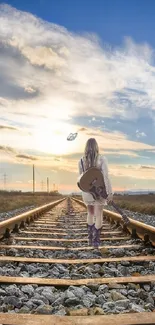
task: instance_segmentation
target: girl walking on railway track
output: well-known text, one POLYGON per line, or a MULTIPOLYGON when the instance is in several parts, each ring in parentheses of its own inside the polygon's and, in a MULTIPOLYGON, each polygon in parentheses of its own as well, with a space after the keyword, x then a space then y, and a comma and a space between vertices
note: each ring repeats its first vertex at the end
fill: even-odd
POLYGON ((95 138, 89 138, 85 146, 84 155, 80 160, 78 164, 79 168, 79 173, 80 175, 89 168, 94 166, 98 168, 103 172, 106 189, 108 196, 107 200, 103 199, 99 201, 95 201, 93 197, 90 193, 84 192, 82 190, 82 196, 83 200, 87 207, 87 217, 88 237, 88 241, 90 246, 95 246, 93 247, 98 248, 100 244, 100 238, 102 226, 103 214, 103 206, 105 205, 112 200, 113 195, 112 190, 112 188, 108 173, 108 168, 106 160, 104 156, 99 154, 99 148, 97 142, 95 138))

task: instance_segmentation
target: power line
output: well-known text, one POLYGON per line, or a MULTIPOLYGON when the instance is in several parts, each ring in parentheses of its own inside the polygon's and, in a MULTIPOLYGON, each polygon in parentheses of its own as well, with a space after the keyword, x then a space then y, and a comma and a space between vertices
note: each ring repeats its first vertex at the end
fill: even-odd
POLYGON ((7 175, 5 172, 3 175, 2 181, 3 179, 4 190, 6 190, 6 187, 7 175))
POLYGON ((42 179, 41 184, 41 190, 44 191, 44 183, 42 179))

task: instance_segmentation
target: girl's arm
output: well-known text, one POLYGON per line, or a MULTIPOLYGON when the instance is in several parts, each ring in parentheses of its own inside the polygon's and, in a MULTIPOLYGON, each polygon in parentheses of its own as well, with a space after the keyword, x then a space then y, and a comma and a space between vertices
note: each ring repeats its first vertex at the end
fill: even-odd
POLYGON ((106 189, 107 190, 108 198, 112 198, 113 194, 111 182, 109 177, 108 166, 107 161, 104 156, 103 158, 102 156, 102 163, 101 165, 102 171, 104 178, 106 189))
POLYGON ((80 176, 83 172, 81 162, 81 158, 80 161, 78 163, 79 174, 80 176))

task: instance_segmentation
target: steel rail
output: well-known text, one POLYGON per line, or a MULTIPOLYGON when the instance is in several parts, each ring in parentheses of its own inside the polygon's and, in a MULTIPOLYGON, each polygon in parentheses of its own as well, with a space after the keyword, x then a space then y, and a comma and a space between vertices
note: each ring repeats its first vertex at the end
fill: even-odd
MULTIPOLYGON (((19 325, 23 324, 30 325, 44 325, 48 324, 59 325, 91 325, 96 324, 100 325, 104 324, 109 325, 136 325, 155 325, 155 313, 146 312, 142 313, 133 313, 114 315, 100 315, 97 307, 90 308, 84 308, 81 310, 67 310, 67 316, 46 315, 18 314, 0 313, 0 323, 8 325, 19 325)), ((12 283, 17 285, 22 284, 24 285, 29 284, 45 285, 58 287, 74 285, 74 286, 85 285, 90 286, 96 284, 108 284, 108 286, 120 283, 143 283, 141 284, 155 282, 155 274, 151 275, 143 275, 145 276, 134 275, 126 277, 106 277, 83 279, 65 279, 25 277, 0 276, 0 283, 8 285, 12 283)), ((0 259, 2 263, 8 262, 39 263, 55 263, 76 264, 98 263, 114 261, 119 262, 120 260, 129 261, 147 261, 154 260, 155 256, 149 256, 117 257, 103 257, 100 259, 56 259, 31 258, 8 256, 1 256, 0 259)), ((22 214, 0 223, 0 234, 8 234, 12 229, 16 230, 24 223, 29 223, 40 216, 43 213, 64 201, 66 199, 64 198, 59 200, 22 214)), ((138 236, 144 240, 149 239, 154 239, 150 234, 155 237, 155 228, 136 221, 130 218, 130 224, 125 228, 121 216, 118 214, 107 210, 103 210, 104 218, 109 220, 111 224, 122 224, 120 225, 134 236, 138 236)), ((0 248, 8 249, 10 247, 20 249, 26 248, 33 249, 46 249, 53 250, 57 249, 66 250, 66 247, 35 246, 1 245, 0 248)), ((91 247, 73 247, 72 250, 92 249, 91 247)), ((78 203, 87 208, 81 200, 74 199, 78 203)), ((118 246, 104 246, 103 249, 108 248, 117 248, 118 246)), ((59 224, 63 223, 63 218, 59 224)), ((131 243, 130 247, 135 247, 131 243)), ((57 220, 52 217, 51 220, 57 220)), ((33 236, 28 238, 32 240, 33 236)), ((62 241, 62 239, 57 239, 58 241, 62 241)), ((32 233, 28 231, 24 233, 32 233)), ((126 246, 120 246, 118 247, 128 247, 126 246)), ((46 217, 43 220, 45 223, 46 217)), ((43 233, 43 235, 48 233, 43 233)), ((35 225, 37 227, 36 222, 35 225)))
MULTIPOLYGON (((124 225, 121 215, 115 212, 104 209, 103 210, 104 219, 110 221, 111 224, 116 223, 114 224, 119 224, 126 230, 131 234, 132 238, 139 238, 146 242, 150 242, 154 247, 155 245, 155 227, 154 227, 138 221, 131 218, 129 218, 130 223, 128 225, 124 225)), ((86 207, 85 203, 83 201, 73 198, 71 199, 80 204, 84 207, 86 207)))
POLYGON ((58 200, 41 206, 39 207, 23 213, 11 218, 4 221, 0 222, 0 235, 2 239, 3 235, 5 237, 9 237, 12 230, 17 231, 18 231, 19 227, 24 227, 25 223, 30 224, 30 222, 35 220, 36 219, 41 215, 62 202, 67 198, 63 198, 63 199, 58 200))

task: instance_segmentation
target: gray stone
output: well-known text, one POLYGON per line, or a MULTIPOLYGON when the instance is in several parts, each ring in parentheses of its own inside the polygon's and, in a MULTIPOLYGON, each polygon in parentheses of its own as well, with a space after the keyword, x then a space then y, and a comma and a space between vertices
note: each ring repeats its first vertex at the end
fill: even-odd
POLYGON ((77 297, 73 297, 75 298, 70 298, 65 301, 65 305, 69 307, 72 306, 74 306, 80 303, 80 299, 77 297))
POLYGON ((129 299, 123 299, 125 300, 120 300, 116 301, 115 306, 117 307, 121 307, 125 309, 127 309, 129 305, 130 301, 129 299))
POLYGON ((137 304, 141 301, 141 299, 137 297, 133 297, 129 295, 127 296, 130 301, 137 304))
MULTIPOLYGON (((77 274, 77 273, 74 273, 72 274, 72 277, 71 277, 72 279, 82 279, 82 278, 86 278, 87 277, 86 274, 84 275, 84 274, 77 274)), ((68 277, 62 277, 68 279, 68 277)), ((70 277, 69 277, 70 278, 70 277)))
POLYGON ((56 267, 55 265, 51 271, 52 271, 52 275, 53 274, 58 277, 59 277, 59 273, 60 273, 58 269, 56 267))
POLYGON ((133 283, 130 283, 127 285, 128 289, 132 289, 137 291, 137 285, 133 283))
POLYGON ((24 314, 26 314, 30 312, 30 309, 26 306, 24 306, 20 308, 19 313, 24 314))
POLYGON ((80 288, 76 287, 75 288, 73 291, 74 295, 79 298, 82 298, 85 294, 85 293, 84 289, 79 287, 80 288))
POLYGON ((43 287, 39 287, 35 289, 35 295, 36 293, 41 294, 44 289, 43 287))
POLYGON ((6 294, 6 292, 2 289, 0 289, 0 296, 5 296, 6 294))
POLYGON ((100 292, 104 292, 108 291, 108 286, 105 284, 101 285, 100 284, 98 291, 100 292))
MULTIPOLYGON (((42 272, 38 273, 37 272, 35 276, 39 278, 48 278, 49 276, 49 272, 40 273, 42 272)), ((53 277, 53 272, 52 275, 53 277)))
POLYGON ((127 290, 123 289, 121 289, 120 292, 122 295, 127 296, 128 293, 127 290))
POLYGON ((123 257, 125 254, 125 250, 121 248, 117 248, 119 249, 116 249, 111 253, 117 257, 123 257))
POLYGON ((104 267, 103 269, 105 273, 106 276, 107 274, 107 277, 114 276, 116 275, 117 271, 118 270, 107 268, 109 267, 104 267))
POLYGON ((111 295, 112 300, 117 301, 118 300, 122 300, 126 299, 126 297, 120 293, 114 290, 112 290, 111 295))
POLYGON ((146 300, 147 303, 154 305, 154 300, 151 296, 150 294, 146 300))
POLYGON ((91 267, 86 267, 85 269, 85 273, 89 273, 88 274, 92 275, 93 271, 91 267))
POLYGON ((30 296, 33 296, 34 292, 34 289, 32 285, 26 285, 21 287, 22 292, 26 293, 30 296))
POLYGON ((30 310, 32 310, 34 306, 34 303, 30 300, 26 302, 25 303, 23 307, 26 307, 30 310))
POLYGON ((23 277, 29 277, 29 273, 25 271, 24 271, 20 273, 20 276, 23 277))
POLYGON ((104 304, 102 307, 104 309, 109 309, 107 310, 111 309, 110 310, 115 308, 115 303, 110 301, 105 303, 104 304))
POLYGON ((45 306, 39 306, 37 309, 36 307, 35 314, 52 314, 53 312, 53 307, 48 305, 43 305, 45 306))
POLYGON ((124 266, 129 266, 130 264, 130 262, 128 261, 121 261, 121 265, 124 266))
POLYGON ((149 285, 147 284, 146 283, 143 287, 145 291, 150 292, 151 289, 149 285))
POLYGON ((148 293, 142 289, 138 289, 138 292, 137 290, 138 297, 139 297, 144 300, 146 300, 148 296, 148 293))
POLYGON ((137 297, 137 295, 138 295, 136 291, 132 290, 129 290, 128 292, 128 296, 129 295, 133 297, 137 297))
POLYGON ((16 255, 18 252, 16 249, 12 248, 11 249, 10 248, 8 252, 9 256, 16 256, 16 255))
POLYGON ((28 271, 33 274, 37 273, 38 272, 38 268, 32 265, 29 265, 28 267, 28 271))
POLYGON ((104 294, 100 294, 96 299, 96 303, 102 305, 104 304, 106 299, 105 300, 105 295, 104 294))
MULTIPOLYGON (((45 305, 45 303, 41 300, 33 298, 32 300, 31 298, 31 302, 36 305, 38 306, 41 305, 45 305)), ((47 305, 48 305, 48 304, 47 303, 47 305)))
POLYGON ((56 264, 56 266, 59 272, 63 274, 65 273, 69 273, 68 269, 62 265, 60 264, 56 264))
POLYGON ((140 313, 140 312, 144 312, 145 310, 145 309, 138 305, 132 303, 130 309, 130 311, 140 313))
POLYGON ((18 266, 16 269, 16 274, 19 275, 21 270, 20 266, 19 268, 18 266))
POLYGON ((7 312, 8 310, 7 306, 4 302, 1 306, 1 311, 3 312, 7 312))
POLYGON ((48 299, 47 298, 47 297, 40 295, 37 293, 35 293, 35 294, 32 298, 31 300, 40 300, 44 302, 44 303, 48 305, 49 303, 48 299))
POLYGON ((22 304, 20 300, 20 299, 15 296, 8 296, 4 298, 4 303, 8 304, 9 305, 19 308, 21 308, 22 304))
POLYGON ((75 295, 72 291, 68 290, 65 292, 65 299, 69 299, 72 298, 70 299, 75 298, 75 295))
POLYGON ((94 304, 87 298, 89 297, 85 296, 84 297, 82 301, 83 305, 88 308, 89 308, 94 304))
POLYGON ((100 272, 101 270, 101 266, 99 264, 95 264, 94 267, 95 272, 100 272))
POLYGON ((59 316, 63 316, 67 314, 66 309, 65 310, 64 306, 60 305, 58 311, 57 310, 54 314, 59 316))
POLYGON ((95 295, 91 293, 87 293, 86 297, 90 300, 92 304, 94 304, 96 300, 96 295, 95 295))
POLYGON ((21 295, 20 289, 14 284, 12 285, 10 285, 6 287, 6 292, 8 295, 17 296, 17 297, 21 295))
POLYGON ((144 305, 144 307, 147 311, 148 309, 152 311, 154 310, 154 304, 148 303, 144 305))
MULTIPOLYGON (((81 289, 82 289, 86 292, 90 292, 92 290, 90 288, 84 285, 84 286, 81 287, 81 289)), ((71 289, 71 286, 70 287, 71 289)))
POLYGON ((64 303, 64 297, 62 296, 60 297, 58 297, 52 304, 52 306, 56 306, 64 303))
POLYGON ((52 292, 50 293, 51 292, 44 290, 46 291, 43 290, 41 294, 41 297, 45 297, 43 298, 46 299, 51 303, 53 303, 55 300, 55 296, 52 292))

